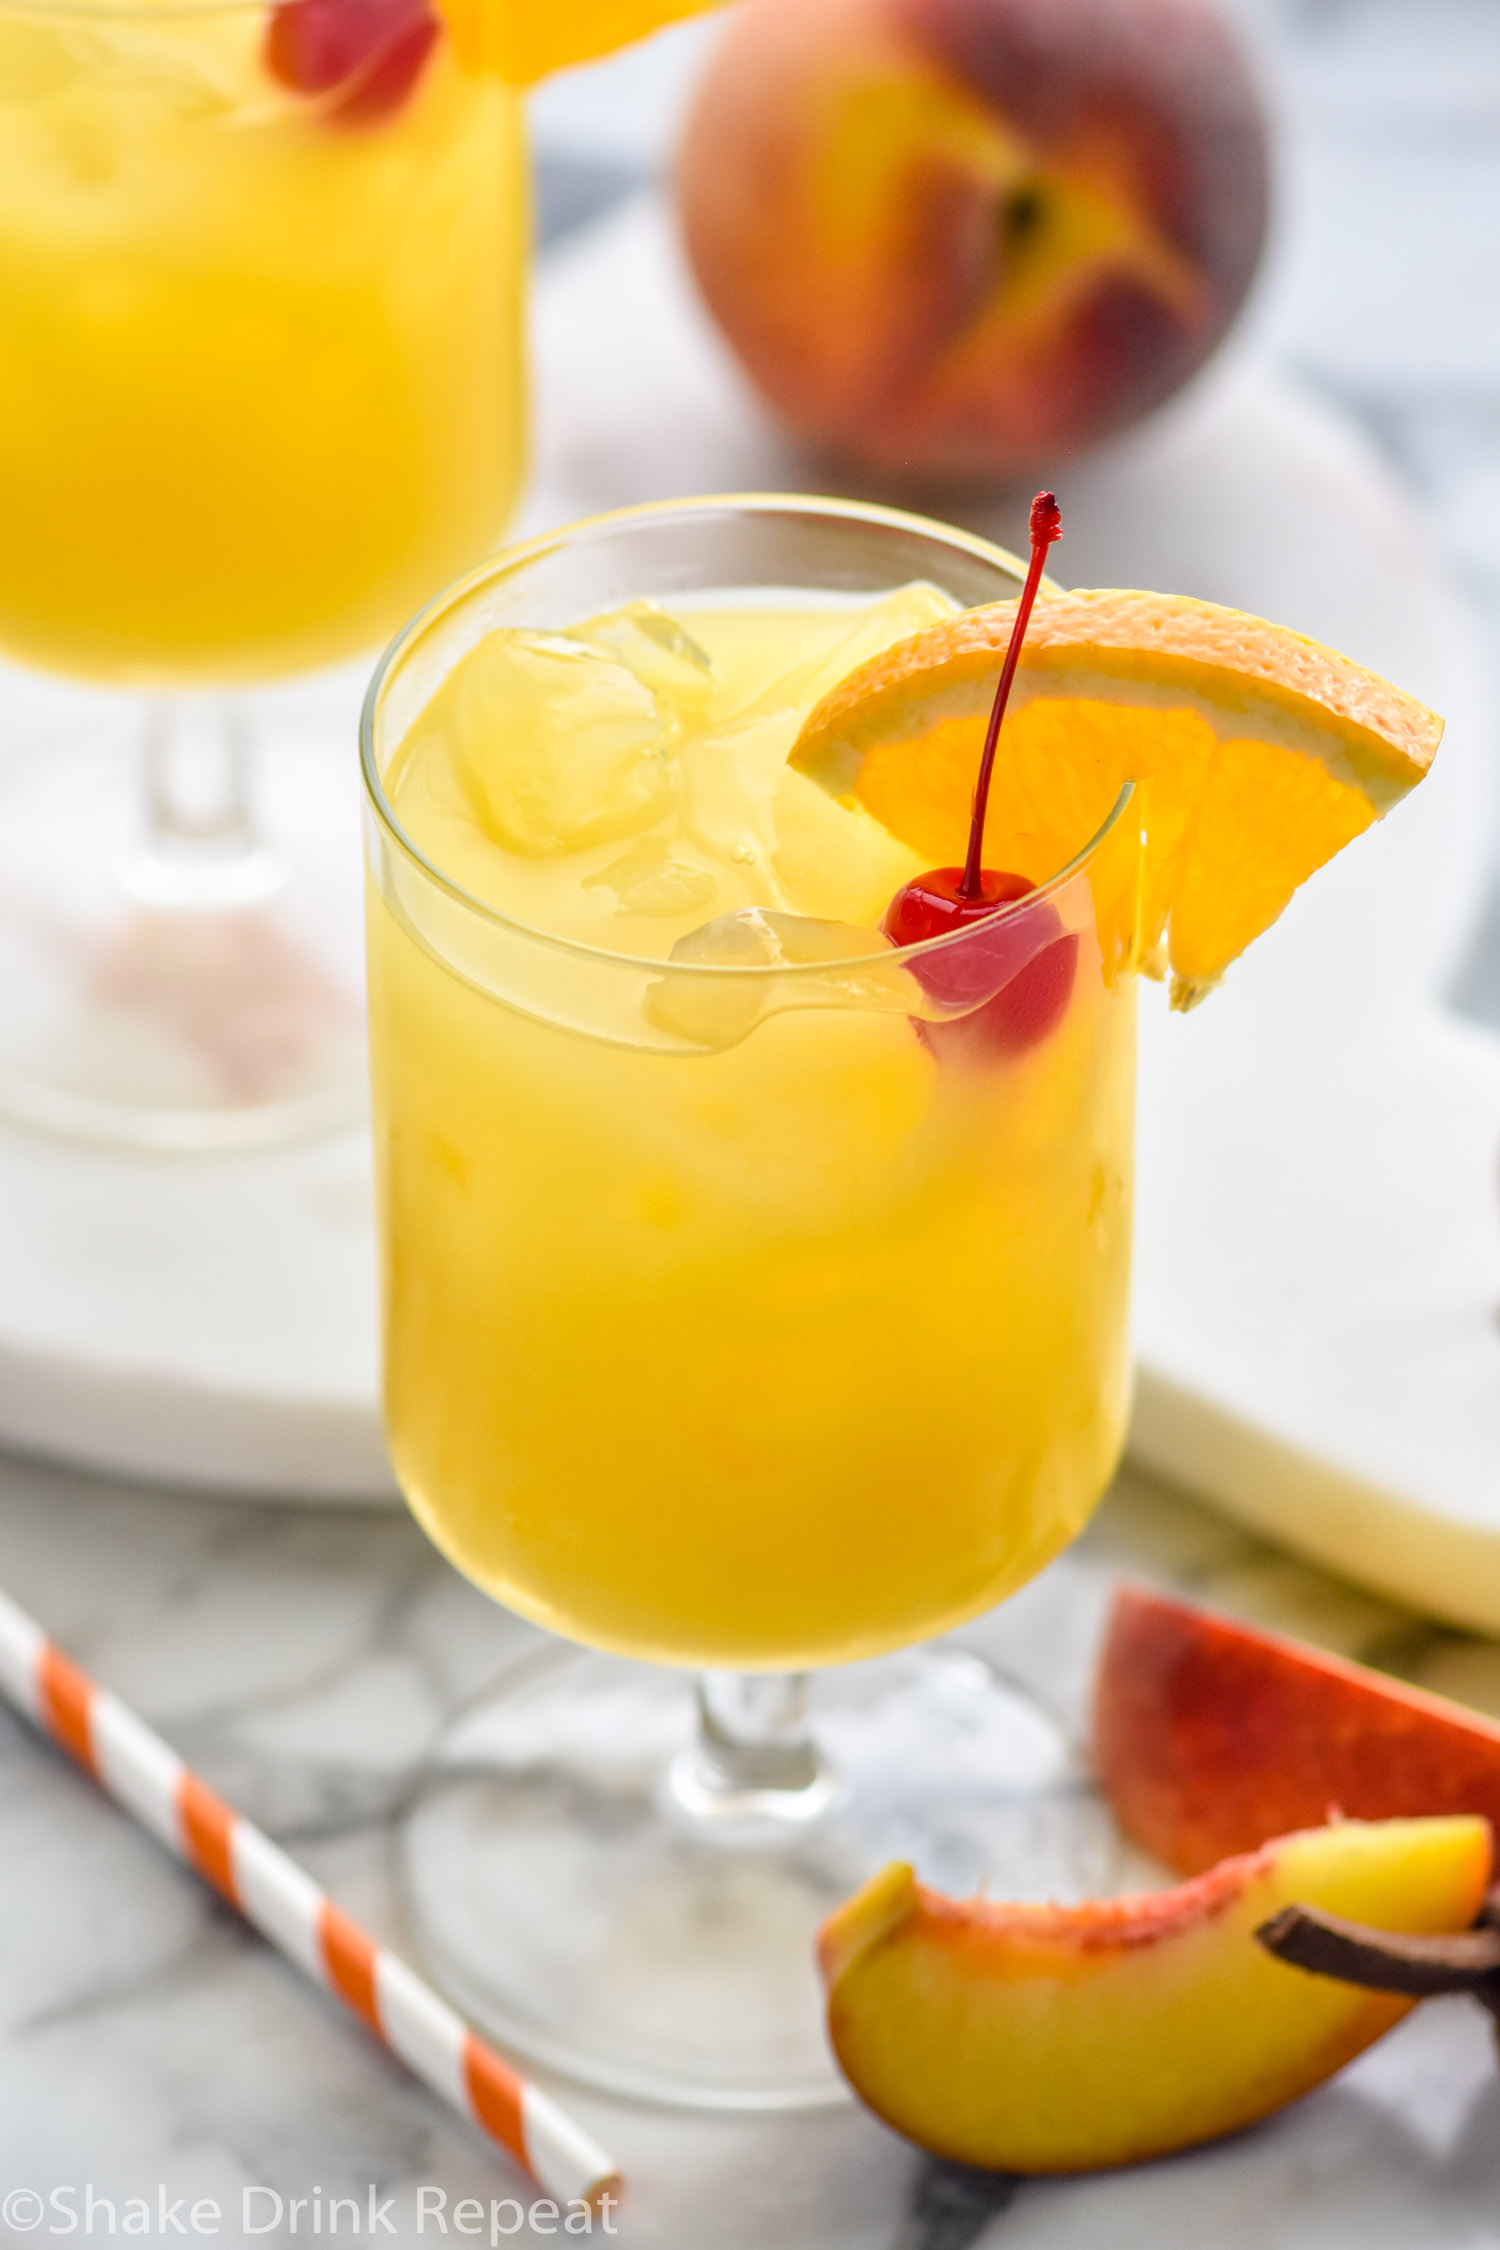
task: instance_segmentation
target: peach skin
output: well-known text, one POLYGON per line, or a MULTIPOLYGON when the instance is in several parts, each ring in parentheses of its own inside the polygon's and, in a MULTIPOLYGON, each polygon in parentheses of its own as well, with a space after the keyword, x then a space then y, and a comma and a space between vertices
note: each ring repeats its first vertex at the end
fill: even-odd
POLYGON ((1093 1728, 1094 1769, 1122 1827, 1153 1856, 1189 1875, 1278 1834, 1325 1820, 1331 1807, 1361 1820, 1465 1812, 1483 1814, 1500 1832, 1500 1726, 1445 1700, 1353 1663, 1143 1588, 1126 1586, 1115 1595, 1096 1683, 1093 1728))
POLYGON ((1019 2172, 1072 2172, 1125 2164, 1193 2145, 1248 2125, 1312 2089, 1390 2028, 1414 2003, 1288 1968, 1255 1942, 1255 1930, 1293 1901, 1388 1931, 1437 1934, 1467 1929, 1481 1906, 1492 1860, 1488 1823, 1465 1817, 1372 1824, 1346 1822, 1281 1838, 1167 1892, 1063 1907, 952 1900, 919 1886, 908 1866, 892 1864, 829 1918, 819 1939, 832 2047, 856 2094, 890 2125, 922 2146, 963 2163, 1019 2172))
POLYGON ((677 180, 687 250, 704 297, 755 385, 793 432, 848 459, 917 478, 1012 477, 1095 442, 1146 412, 1185 381, 1222 336, 1244 297, 1260 255, 1267 213, 1267 137, 1252 76, 1221 13, 1203 0, 746 0, 710 64, 686 126, 677 180))

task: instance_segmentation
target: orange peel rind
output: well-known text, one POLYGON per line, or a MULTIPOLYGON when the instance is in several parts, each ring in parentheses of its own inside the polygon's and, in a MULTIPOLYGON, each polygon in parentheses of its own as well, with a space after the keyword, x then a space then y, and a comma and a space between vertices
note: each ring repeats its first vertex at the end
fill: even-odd
MULTIPOLYGON (((1143 898, 1132 942, 1136 967, 1171 966, 1174 1006, 1192 1006, 1284 908, 1297 886, 1422 779, 1441 739, 1442 721, 1413 697, 1313 640, 1243 613, 1181 595, 1108 590, 1044 596, 1034 610, 1001 740, 986 832, 985 861, 1044 881, 1101 827, 1125 780, 1134 781, 1143 837, 1143 898)), ((789 761, 843 802, 858 803, 935 865, 962 861, 980 742, 1016 607, 1010 601, 962 613, 902 642, 849 675, 809 714, 789 761)))

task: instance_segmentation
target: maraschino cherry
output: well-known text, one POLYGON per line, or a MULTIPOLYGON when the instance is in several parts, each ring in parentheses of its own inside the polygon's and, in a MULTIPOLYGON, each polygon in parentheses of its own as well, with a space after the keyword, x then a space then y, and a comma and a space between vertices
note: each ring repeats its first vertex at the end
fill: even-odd
POLYGON ((1023 913, 999 914, 997 910, 1027 896, 1036 886, 1021 874, 982 868, 986 813, 999 736, 1018 660, 1050 545, 1061 536, 1061 518, 1054 494, 1038 493, 1030 513, 1031 558, 992 707, 974 793, 965 865, 931 870, 905 884, 888 907, 881 927, 894 944, 904 948, 971 925, 994 922, 990 934, 913 959, 912 974, 937 1001, 972 1010, 964 1017, 917 1026, 925 1040, 940 1052, 952 1047, 972 1055, 1015 1054, 1045 1038, 1063 1016, 1074 983, 1078 944, 1048 900, 1023 913))
POLYGON ((409 96, 438 35, 439 23, 427 0, 283 0, 271 10, 265 38, 265 62, 272 75, 287 88, 308 96, 327 97, 326 114, 344 124, 371 124, 394 113, 409 96))

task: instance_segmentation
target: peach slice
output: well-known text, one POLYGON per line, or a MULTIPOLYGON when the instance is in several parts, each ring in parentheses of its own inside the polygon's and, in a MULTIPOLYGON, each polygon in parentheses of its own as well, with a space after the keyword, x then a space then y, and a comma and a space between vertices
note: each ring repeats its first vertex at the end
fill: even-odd
POLYGON ((830 2034, 837 2060, 861 2099, 899 2132, 939 2154, 980 2166, 1024 2172, 1090 2170, 1148 2158, 1244 2127, 1313 2088, 1391 2027, 1413 2003, 1290 1969, 1255 1943, 1255 1929, 1295 1901, 1393 1932, 1456 1933, 1474 1922, 1490 1875, 1491 1833, 1482 1818, 1456 1817, 1366 1824, 1352 1821, 1282 1837, 1168 1892, 1064 1907, 952 1900, 920 1886, 908 1865, 893 1863, 829 1918, 819 1938, 830 2034))
POLYGON ((1096 1684, 1093 1747, 1095 1770, 1121 1826, 1153 1855, 1180 1873, 1194 1874, 1231 1853, 1252 1850, 1267 1838, 1326 1820, 1331 1807, 1360 1820, 1463 1812, 1482 1814, 1500 1831, 1500 1727, 1459 1706, 1361 1666, 1151 1591, 1127 1586, 1115 1596, 1096 1684))

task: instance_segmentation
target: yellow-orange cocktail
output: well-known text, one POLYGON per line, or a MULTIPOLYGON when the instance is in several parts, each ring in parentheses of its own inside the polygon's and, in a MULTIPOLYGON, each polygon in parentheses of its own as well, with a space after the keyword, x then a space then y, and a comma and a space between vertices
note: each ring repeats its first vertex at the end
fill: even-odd
POLYGON ((342 657, 376 641, 436 585, 481 554, 501 529, 521 474, 521 297, 527 228, 518 98, 495 78, 464 73, 439 33, 395 98, 358 100, 360 72, 380 67, 380 0, 331 0, 344 13, 372 8, 371 57, 323 92, 285 84, 273 67, 272 10, 260 5, 63 7, 0 6, 0 649, 59 672, 170 683, 275 675, 342 657))
POLYGON ((948 1899, 1094 1897, 1128 1874, 1057 1723, 962 1641, 913 1646, 1017 1589, 1076 1531, 1107 1479, 1123 1432, 1135 968, 1169 965, 1180 1005, 1200 999, 1309 872, 1425 772, 1442 726, 1410 697, 1294 633, 1185 597, 1113 590, 1036 598, 1059 511, 1046 492, 1032 503, 1028 569, 961 531, 847 503, 751 495, 622 512, 501 555, 434 603, 388 652, 366 704, 371 969, 388 1425, 398 1477, 425 1528, 481 1587, 593 1649, 542 1645, 452 1716, 414 1786, 401 1841, 410 1924, 440 1982, 494 2034, 601 2087, 695 2107, 800 2108, 837 2097, 810 1960, 824 1916, 890 1861, 948 1899))
POLYGON ((784 764, 802 717, 850 666, 955 606, 951 593, 918 582, 887 593, 684 587, 648 606, 548 610, 542 632, 509 626, 504 587, 459 596, 372 700, 372 755, 388 824, 376 824, 370 919, 371 1012, 385 1272, 387 1424, 397 1473, 420 1521, 463 1571, 507 1605, 590 1645, 680 1664, 772 1669, 826 1664, 908 1644, 985 1609, 1029 1578, 1081 1527, 1116 1459, 1124 1425, 1134 1039, 1133 978, 1116 974, 1096 931, 1100 856, 1049 892, 1076 963, 1060 1015, 1014 1052, 976 1062, 877 926, 893 891, 922 864, 866 815, 840 806, 784 764))
POLYGON ((137 689, 137 705, 93 703, 73 732, 8 763, 0 788, 0 888, 18 905, 0 936, 0 1106, 55 1130, 172 1148, 278 1139, 357 1115, 365 1082, 347 733, 334 685, 297 707, 252 692, 375 646, 437 585, 484 554, 504 528, 524 466, 523 308, 529 229, 519 95, 489 71, 469 68, 424 0, 0 0, 0 652, 64 677, 137 689))

